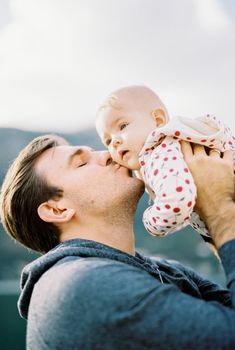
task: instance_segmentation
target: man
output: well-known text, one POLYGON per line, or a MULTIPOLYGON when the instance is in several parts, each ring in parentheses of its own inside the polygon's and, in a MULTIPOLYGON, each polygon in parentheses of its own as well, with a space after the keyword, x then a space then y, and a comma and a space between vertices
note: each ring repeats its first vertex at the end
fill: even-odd
POLYGON ((13 237, 30 248, 47 253, 26 267, 22 275, 22 291, 19 303, 20 314, 28 319, 27 340, 28 349, 193 349, 235 349, 235 254, 235 229, 234 178, 231 152, 225 152, 223 156, 214 151, 207 155, 203 147, 182 143, 182 150, 198 187, 197 209, 207 224, 219 253, 226 273, 229 289, 225 290, 178 263, 164 260, 152 260, 134 251, 133 219, 138 201, 143 192, 143 182, 132 177, 128 170, 112 162, 108 152, 96 152, 87 147, 70 146, 62 139, 50 136, 42 136, 32 141, 14 162, 3 184, 1 198, 1 217, 6 228, 13 237), (210 187, 204 182, 210 178, 210 187))

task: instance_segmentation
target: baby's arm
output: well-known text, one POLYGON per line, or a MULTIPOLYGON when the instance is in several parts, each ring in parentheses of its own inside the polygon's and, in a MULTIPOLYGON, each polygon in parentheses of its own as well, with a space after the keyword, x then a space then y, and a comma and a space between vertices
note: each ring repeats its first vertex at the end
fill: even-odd
MULTIPOLYGON (((149 196, 152 201, 154 201, 155 195, 151 188, 149 187, 147 183, 145 183, 145 191, 149 196)), ((144 179, 142 175, 140 170, 135 170, 137 171, 134 171, 135 176, 139 179, 143 181, 144 181, 144 179)))
POLYGON ((193 178, 183 158, 179 141, 167 136, 163 142, 154 149, 150 155, 144 154, 141 162, 141 172, 146 185, 150 187, 155 193, 155 197, 153 205, 147 208, 143 215, 143 223, 148 232, 154 235, 163 236, 178 230, 185 226, 189 223, 189 218, 193 210, 196 198, 196 189, 193 178))

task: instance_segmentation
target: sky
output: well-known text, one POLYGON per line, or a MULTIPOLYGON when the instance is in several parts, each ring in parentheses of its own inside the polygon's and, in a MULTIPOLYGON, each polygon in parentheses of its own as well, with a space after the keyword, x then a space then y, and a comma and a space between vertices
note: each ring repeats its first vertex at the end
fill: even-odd
POLYGON ((179 115, 192 118, 211 113, 223 120, 235 130, 235 108, 233 101, 235 94, 235 0, 69 0, 0 0, 0 127, 10 127, 31 130, 58 132, 74 132, 93 127, 96 111, 106 96, 116 89, 127 85, 142 84, 150 87, 160 96, 172 116, 179 115))

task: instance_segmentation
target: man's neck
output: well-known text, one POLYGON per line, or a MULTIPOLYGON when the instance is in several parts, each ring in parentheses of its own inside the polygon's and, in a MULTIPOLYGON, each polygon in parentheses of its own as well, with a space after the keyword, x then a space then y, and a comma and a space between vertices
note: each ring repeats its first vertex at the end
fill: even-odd
POLYGON ((76 238, 92 240, 109 246, 127 253, 131 255, 135 255, 135 243, 133 227, 133 220, 128 220, 126 219, 123 223, 120 219, 111 221, 102 219, 103 220, 95 219, 87 221, 85 226, 81 223, 76 225, 65 228, 62 233, 60 239, 61 242, 67 240, 76 238))

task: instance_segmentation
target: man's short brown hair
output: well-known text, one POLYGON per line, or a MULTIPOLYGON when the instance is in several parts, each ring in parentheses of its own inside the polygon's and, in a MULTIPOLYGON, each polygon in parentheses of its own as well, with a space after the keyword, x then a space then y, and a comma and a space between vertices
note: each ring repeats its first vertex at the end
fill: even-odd
POLYGON ((40 219, 37 210, 40 204, 51 198, 61 197, 63 192, 60 188, 49 186, 43 176, 36 174, 34 165, 40 155, 48 149, 68 143, 62 138, 55 135, 43 135, 32 140, 19 154, 12 164, 7 173, 1 189, 1 195, 0 208, 1 220, 6 231, 16 240, 30 249, 43 253, 48 251, 59 243, 59 236, 60 232, 57 226, 51 223, 47 223, 40 219))

